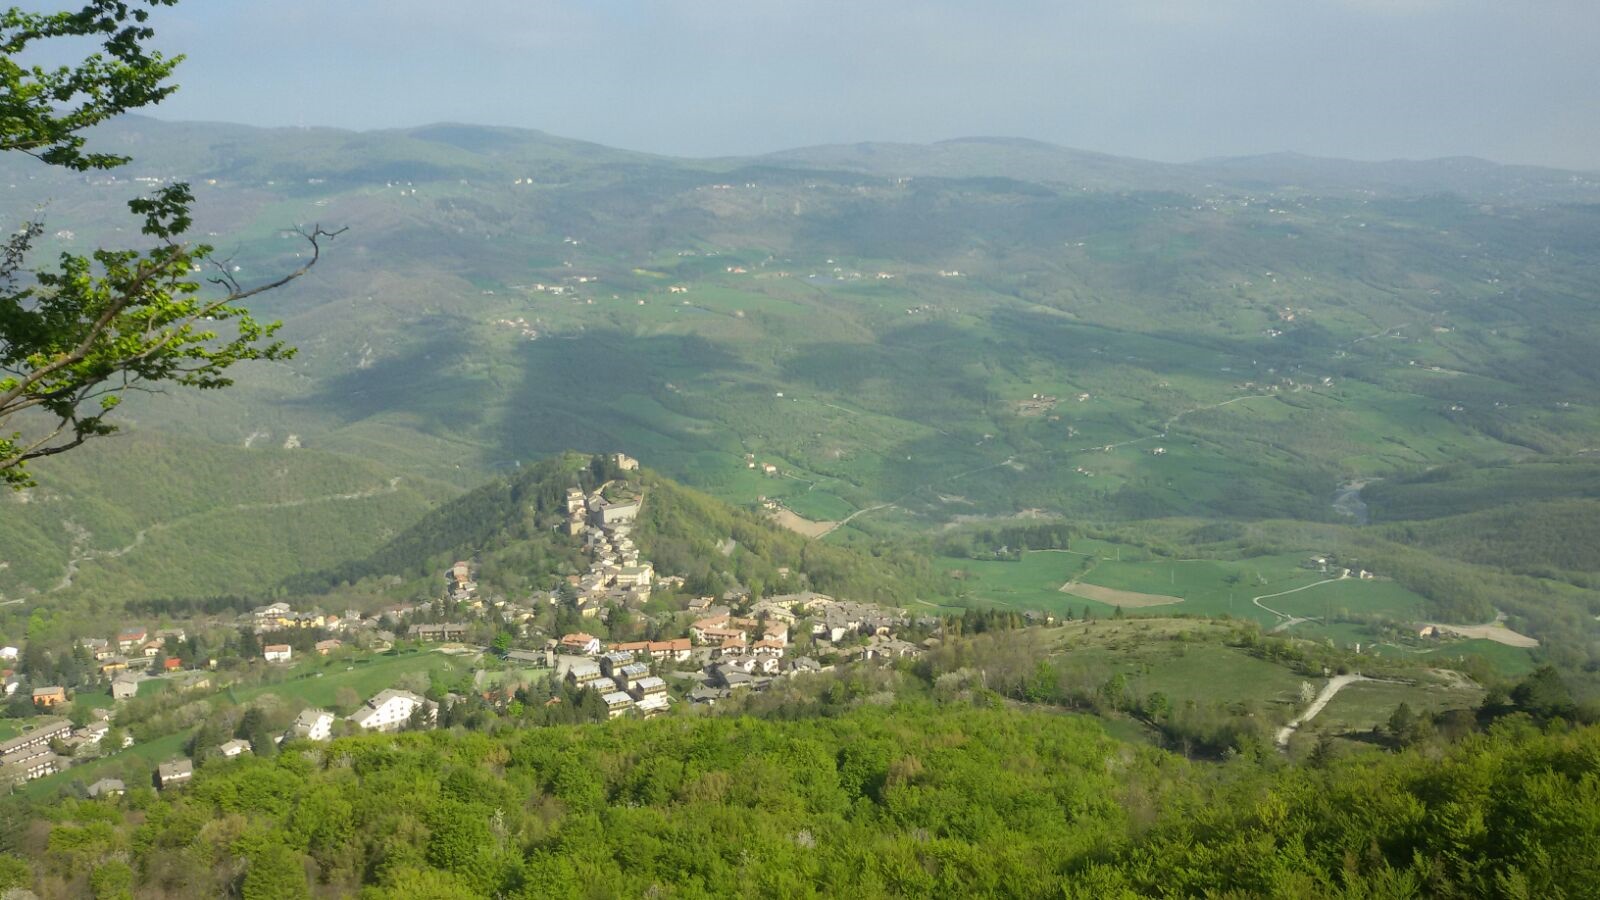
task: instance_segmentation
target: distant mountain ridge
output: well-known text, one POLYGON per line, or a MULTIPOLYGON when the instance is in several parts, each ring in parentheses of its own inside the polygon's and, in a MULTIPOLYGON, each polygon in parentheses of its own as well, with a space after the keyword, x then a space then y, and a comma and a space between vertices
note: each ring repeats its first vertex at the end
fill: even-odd
POLYGON ((223 177, 263 179, 418 180, 488 177, 522 165, 534 179, 571 177, 594 168, 726 171, 752 167, 824 169, 894 177, 1005 178, 1111 191, 1246 192, 1273 189, 1322 194, 1381 193, 1407 197, 1449 193, 1472 199, 1505 203, 1600 202, 1600 173, 1501 163, 1466 156, 1419 160, 1361 161, 1278 152, 1167 163, 1072 148, 1028 138, 1000 136, 966 136, 929 143, 863 142, 802 147, 752 156, 681 158, 625 150, 530 129, 445 122, 408 128, 359 131, 320 127, 259 127, 215 122, 174 122, 129 115, 93 131, 93 141, 104 149, 132 154, 139 169, 163 164, 179 177, 223 177))

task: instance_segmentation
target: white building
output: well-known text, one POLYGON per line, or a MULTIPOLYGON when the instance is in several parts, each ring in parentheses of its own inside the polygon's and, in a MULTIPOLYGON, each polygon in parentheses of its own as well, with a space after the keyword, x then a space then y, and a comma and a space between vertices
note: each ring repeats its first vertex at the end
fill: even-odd
POLYGON ((17 647, 13 646, 0 647, 0 660, 9 661, 14 661, 18 660, 20 651, 17 647))
POLYGON ((395 731, 406 725, 419 707, 426 709, 430 725, 436 717, 437 707, 426 699, 408 691, 390 689, 381 692, 370 699, 364 707, 349 717, 354 724, 364 730, 395 731))
POLYGON ((284 644, 277 644, 273 645, 268 645, 263 648, 264 656, 267 662, 289 662, 292 656, 292 649, 290 645, 284 644))
POLYGON ((617 691, 602 695, 602 699, 608 707, 608 717, 616 718, 627 713, 633 706, 633 698, 625 692, 617 691))
POLYGON ((319 709, 306 709, 299 714, 290 727, 290 737, 315 741, 325 741, 330 739, 332 727, 335 717, 331 712, 319 709))
POLYGON ((246 741, 239 739, 234 739, 220 745, 218 749, 222 756, 229 758, 237 757, 252 750, 251 745, 246 741))

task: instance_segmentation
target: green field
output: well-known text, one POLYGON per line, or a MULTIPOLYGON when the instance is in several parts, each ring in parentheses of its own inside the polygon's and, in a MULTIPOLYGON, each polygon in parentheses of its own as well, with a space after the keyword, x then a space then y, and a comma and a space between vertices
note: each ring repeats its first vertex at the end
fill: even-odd
POLYGON ((403 676, 415 673, 426 675, 436 672, 451 672, 464 670, 470 657, 455 657, 432 651, 407 651, 392 656, 385 654, 354 659, 308 660, 290 669, 285 680, 227 692, 232 701, 243 704, 266 694, 312 706, 332 707, 341 688, 350 688, 363 700, 382 690, 394 687, 403 676))
POLYGON ((1250 602, 1253 597, 1306 587, 1302 591, 1262 600, 1269 607, 1294 615, 1321 616, 1328 612, 1379 613, 1404 618, 1417 612, 1424 600, 1389 581, 1348 579, 1321 584, 1328 576, 1300 567, 1307 553, 1282 554, 1240 560, 1119 561, 1105 556, 1111 546, 1087 541, 1073 543, 1091 548, 1086 551, 1030 551, 1016 561, 982 561, 945 557, 937 561, 945 573, 959 573, 958 590, 970 600, 1020 608, 1075 613, 1087 606, 1101 616, 1112 612, 1114 607, 1060 591, 1069 580, 1140 593, 1182 597, 1183 603, 1123 610, 1125 615, 1229 615, 1271 625, 1280 620, 1250 602))

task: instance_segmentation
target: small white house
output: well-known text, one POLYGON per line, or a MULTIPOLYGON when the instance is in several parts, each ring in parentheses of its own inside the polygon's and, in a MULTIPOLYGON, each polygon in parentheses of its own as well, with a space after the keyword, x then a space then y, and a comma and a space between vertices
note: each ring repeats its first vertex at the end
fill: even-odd
POLYGON ((277 644, 273 645, 268 645, 263 648, 265 660, 270 663, 290 661, 292 656, 292 649, 290 645, 284 644, 277 644))
POLYGON ((20 652, 18 647, 13 646, 0 647, 0 661, 14 661, 18 660, 20 652))
POLYGON ((235 739, 221 744, 218 748, 221 755, 227 758, 233 758, 252 751, 251 745, 246 741, 239 739, 235 739))

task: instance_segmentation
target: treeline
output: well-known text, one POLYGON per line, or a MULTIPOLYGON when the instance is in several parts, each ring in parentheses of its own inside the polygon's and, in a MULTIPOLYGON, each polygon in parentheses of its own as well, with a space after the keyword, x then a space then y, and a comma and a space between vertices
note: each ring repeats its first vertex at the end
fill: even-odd
POLYGON ((1513 573, 1563 580, 1585 587, 1600 588, 1600 504, 1600 500, 1572 499, 1555 501, 1514 503, 1478 512, 1423 521, 1406 521, 1380 527, 1380 532, 1389 539, 1466 562, 1497 567, 1513 573))
POLYGON ((936 555, 973 559, 1019 558, 1022 552, 1047 549, 1068 549, 1070 541, 1081 536, 1078 526, 1062 521, 1050 521, 1030 524, 975 528, 942 535, 932 544, 936 555))
POLYGON ((436 732, 342 738, 328 745, 288 744, 273 758, 250 757, 203 766, 189 786, 159 795, 137 786, 121 801, 66 800, 11 815, 0 844, 0 889, 28 887, 43 897, 120 896, 287 898, 333 895, 393 898, 624 896, 1069 897, 1207 896, 1364 897, 1586 897, 1600 878, 1600 728, 1541 730, 1517 718, 1448 749, 1321 759, 1315 766, 1191 764, 1160 751, 1114 742, 1089 719, 1006 710, 984 707, 868 707, 837 717, 784 722, 715 716, 523 730, 493 735, 436 732))

